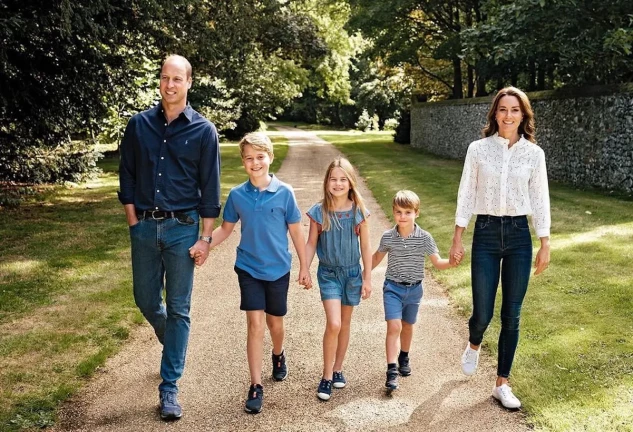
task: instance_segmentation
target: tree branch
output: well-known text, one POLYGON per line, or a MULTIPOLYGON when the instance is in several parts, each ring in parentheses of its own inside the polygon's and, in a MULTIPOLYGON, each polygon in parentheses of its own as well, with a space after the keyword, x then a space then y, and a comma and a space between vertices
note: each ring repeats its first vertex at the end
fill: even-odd
POLYGON ((427 70, 421 63, 417 57, 416 56, 416 61, 421 71, 436 80, 447 86, 451 93, 453 92, 453 87, 446 81, 437 75, 427 70))

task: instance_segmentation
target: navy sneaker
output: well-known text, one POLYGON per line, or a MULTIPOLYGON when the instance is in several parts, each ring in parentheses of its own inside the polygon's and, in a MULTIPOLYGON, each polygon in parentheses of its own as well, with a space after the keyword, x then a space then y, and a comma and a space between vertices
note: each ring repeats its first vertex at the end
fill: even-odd
POLYGON ((247 400, 245 404, 245 410, 247 413, 256 414, 261 412, 263 403, 263 387, 259 384, 250 386, 248 395, 247 400))
POLYGON ((338 372, 334 371, 333 374, 332 386, 338 389, 343 388, 345 387, 347 382, 342 372, 343 371, 338 372))
POLYGON ((272 374, 273 378, 277 381, 281 381, 285 380, 288 374, 288 369, 286 363, 285 350, 280 355, 272 354, 273 371, 272 374))
POLYGON ((386 381, 385 386, 388 392, 394 391, 394 390, 398 389, 398 373, 397 369, 393 368, 394 369, 388 369, 386 375, 386 381))
POLYGON ((408 357, 403 357, 398 359, 398 370, 401 376, 407 376, 411 375, 411 368, 409 364, 409 357, 407 356, 408 357))
POLYGON ((318 398, 325 401, 329 400, 331 396, 332 386, 332 382, 331 380, 327 380, 323 377, 320 382, 318 387, 317 394, 318 398))
POLYGON ((163 420, 174 420, 178 419, 182 417, 182 409, 177 399, 177 393, 173 391, 160 391, 159 395, 160 399, 160 415, 163 420))

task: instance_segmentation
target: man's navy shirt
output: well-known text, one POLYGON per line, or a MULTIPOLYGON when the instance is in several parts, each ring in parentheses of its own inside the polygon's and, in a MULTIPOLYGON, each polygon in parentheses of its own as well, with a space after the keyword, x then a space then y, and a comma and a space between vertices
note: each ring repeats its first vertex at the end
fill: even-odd
POLYGON ((133 116, 128 123, 121 145, 120 178, 120 186, 119 199, 122 204, 134 204, 137 211, 155 210, 174 211, 198 209, 201 217, 208 218, 217 218, 220 213, 220 160, 218 135, 215 126, 188 105, 178 117, 168 124, 161 104, 153 108, 133 116))

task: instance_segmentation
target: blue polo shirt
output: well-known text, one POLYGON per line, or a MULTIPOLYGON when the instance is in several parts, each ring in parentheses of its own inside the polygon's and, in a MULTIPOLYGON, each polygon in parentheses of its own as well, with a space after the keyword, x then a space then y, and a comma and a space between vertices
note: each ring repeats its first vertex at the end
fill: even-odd
POLYGON ((290 271, 291 265, 291 256, 288 243, 288 224, 301 222, 301 214, 292 187, 271 174, 272 179, 266 190, 261 191, 249 181, 232 188, 228 196, 223 213, 223 219, 228 222, 235 223, 241 220, 241 239, 237 248, 236 267, 248 272, 254 278, 269 281, 275 281, 290 271))

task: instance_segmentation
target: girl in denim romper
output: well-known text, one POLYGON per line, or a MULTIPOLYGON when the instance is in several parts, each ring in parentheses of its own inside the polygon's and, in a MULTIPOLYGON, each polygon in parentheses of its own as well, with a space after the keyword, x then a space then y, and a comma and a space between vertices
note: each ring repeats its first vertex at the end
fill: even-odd
POLYGON ((322 400, 329 400, 331 395, 331 387, 342 388, 347 384, 342 372, 343 361, 348 347, 350 335, 350 325, 353 308, 359 304, 361 299, 368 299, 371 293, 371 261, 372 257, 368 226, 365 222, 369 215, 357 187, 357 182, 354 168, 347 159, 337 158, 328 166, 323 185, 324 199, 310 209, 307 214, 311 221, 309 236, 306 246, 306 258, 310 266, 316 252, 319 259, 317 276, 326 317, 326 327, 323 339, 323 354, 324 360, 323 375, 317 390, 317 396, 322 400), (363 262, 362 271, 359 263, 362 257, 363 262))

